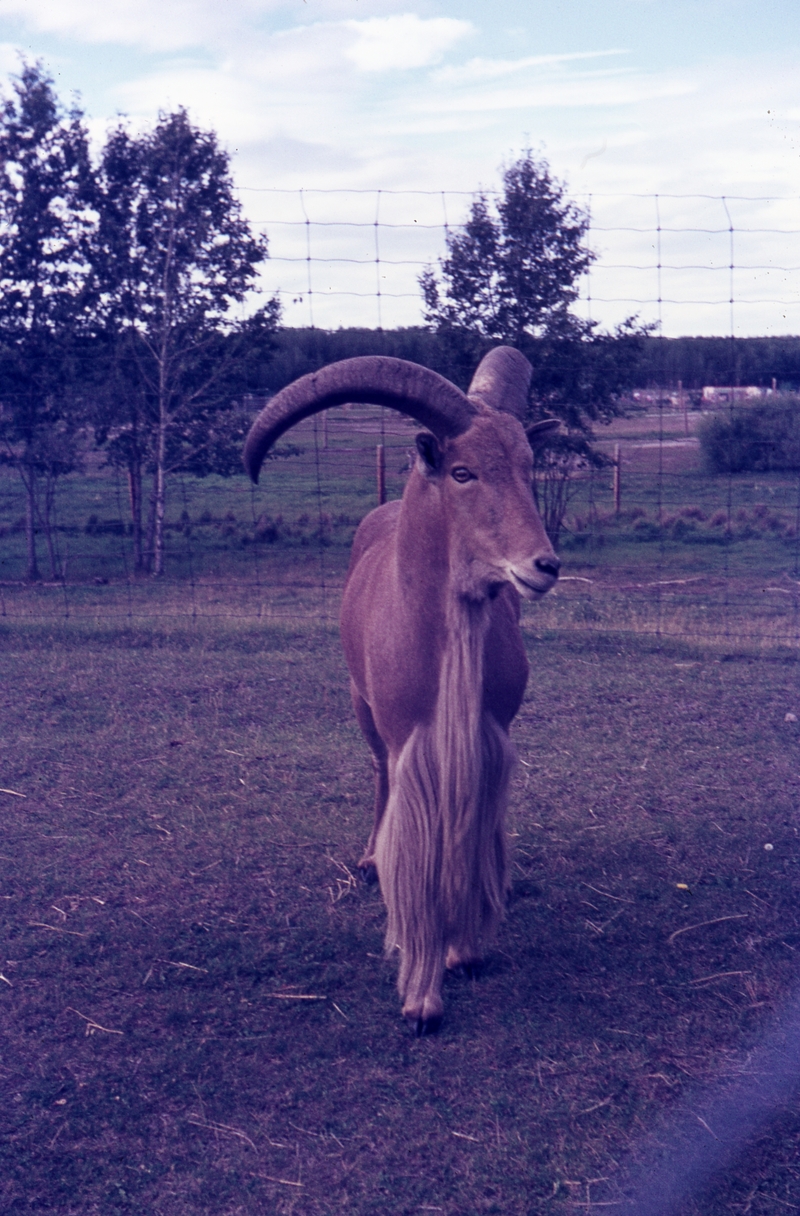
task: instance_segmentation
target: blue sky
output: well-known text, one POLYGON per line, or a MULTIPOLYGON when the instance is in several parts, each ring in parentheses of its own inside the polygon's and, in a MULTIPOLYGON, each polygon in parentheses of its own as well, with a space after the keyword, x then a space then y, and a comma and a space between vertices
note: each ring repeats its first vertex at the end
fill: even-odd
MULTIPOLYGON (((800 228, 800 96, 796 85, 800 14, 796 0, 572 0, 553 2, 423 0, 72 0, 0 0, 0 70, 13 72, 20 52, 45 61, 65 99, 79 92, 97 141, 120 112, 135 126, 151 123, 159 110, 185 105, 197 123, 215 128, 233 157, 236 178, 253 220, 277 227, 297 206, 274 190, 469 191, 498 184, 498 166, 530 144, 578 198, 590 202, 600 229, 650 226, 632 195, 748 195, 778 199, 767 207, 741 204, 732 218, 737 227, 800 228)), ((600 276, 594 308, 609 322, 633 308, 600 305, 600 298, 654 296, 654 287, 600 276)), ((740 248, 745 265, 791 266, 800 260, 777 235, 740 248)), ((665 329, 726 329, 720 306, 664 319, 665 329)), ((765 306, 749 315, 740 309, 739 326, 775 332, 800 329, 800 315, 770 317, 765 306)), ((600 258, 642 262, 648 238, 626 249, 624 237, 597 234, 600 258)), ((664 203, 676 226, 709 227, 694 206, 664 203)), ((787 274, 775 270, 769 283, 774 299, 789 299, 787 274)), ((309 196, 318 217, 339 214, 331 196, 309 196)), ((716 270, 729 255, 721 240, 703 255, 716 270)), ((456 194, 446 200, 451 222, 464 212, 456 194)), ((744 276, 739 295, 765 292, 744 276)), ((432 218, 419 199, 419 224, 432 218)), ((696 289, 708 298, 714 281, 696 289)), ((700 257, 700 246, 680 253, 700 257)))

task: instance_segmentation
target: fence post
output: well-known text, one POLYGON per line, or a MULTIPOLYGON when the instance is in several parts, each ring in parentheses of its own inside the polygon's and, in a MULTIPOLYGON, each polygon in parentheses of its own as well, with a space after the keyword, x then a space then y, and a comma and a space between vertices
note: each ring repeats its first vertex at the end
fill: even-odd
POLYGON ((620 444, 616 443, 614 447, 613 489, 615 514, 619 515, 621 507, 621 453, 620 444))
POLYGON ((378 505, 383 505, 386 500, 385 477, 385 448, 383 444, 378 444, 376 451, 377 491, 378 501, 378 505))

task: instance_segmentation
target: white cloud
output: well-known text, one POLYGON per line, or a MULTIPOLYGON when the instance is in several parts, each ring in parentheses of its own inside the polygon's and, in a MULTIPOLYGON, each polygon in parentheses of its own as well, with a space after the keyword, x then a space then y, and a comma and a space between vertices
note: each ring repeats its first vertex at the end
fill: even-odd
POLYGON ((5 76, 12 74, 17 74, 20 68, 21 58, 20 60, 21 49, 13 44, 5 42, 0 42, 0 72, 5 76))
MULTIPOLYGON (((184 105, 201 125, 213 125, 227 146, 239 148, 262 140, 278 141, 274 146, 341 148, 342 173, 353 168, 353 160, 383 154, 396 120, 410 134, 415 127, 409 104, 417 91, 428 87, 417 78, 407 95, 402 71, 422 66, 439 58, 447 46, 473 30, 467 22, 426 20, 404 15, 384 20, 319 22, 262 36, 225 54, 217 65, 188 61, 170 63, 114 87, 115 104, 137 122, 148 122, 155 111, 184 105), (394 67, 398 101, 387 101, 382 91, 384 82, 377 68, 394 67)), ((326 171, 331 172, 332 157, 325 155, 326 171)), ((308 156, 301 158, 307 172, 308 156)), ((438 122, 448 124, 450 120, 444 116, 438 122)))
POLYGON ((285 139, 320 145, 332 141, 346 147, 352 138, 359 101, 349 81, 356 73, 345 57, 353 36, 343 23, 317 23, 253 40, 250 46, 236 48, 217 64, 177 62, 120 83, 113 91, 117 105, 135 121, 148 122, 158 110, 185 106, 199 124, 214 127, 228 147, 239 147, 261 140, 285 139))
POLYGON ((446 51, 463 38, 476 32, 470 22, 449 18, 423 19, 411 13, 346 22, 356 34, 356 42, 347 50, 347 56, 360 70, 375 72, 393 69, 410 69, 428 66, 440 61, 446 51))
POLYGON ((44 33, 61 35, 91 43, 114 43, 160 51, 172 51, 199 46, 226 36, 239 24, 249 20, 260 11, 275 6, 261 0, 162 0, 26 0, 3 0, 2 16, 19 18, 30 28, 44 33))
POLYGON ((512 60, 475 58, 462 65, 449 65, 437 70, 432 76, 437 83, 448 85, 471 84, 480 81, 491 80, 536 68, 557 68, 575 62, 629 54, 626 50, 614 49, 604 51, 582 52, 531 56, 512 60))
POLYGON ((787 111, 796 106, 793 72, 780 58, 745 71, 740 63, 646 72, 640 66, 610 67, 608 52, 472 60, 423 74, 406 70, 445 53, 473 29, 464 22, 444 27, 403 13, 395 20, 323 21, 256 36, 224 50, 217 63, 178 61, 128 78, 115 87, 114 106, 130 113, 134 122, 150 122, 157 111, 185 104, 196 122, 216 129, 223 143, 238 154, 242 184, 411 187, 466 189, 494 180, 498 162, 528 143, 543 149, 558 174, 568 176, 575 188, 671 189, 713 190, 715 181, 743 180, 748 173, 783 190, 797 174, 796 158, 779 150, 796 128, 787 111), (783 121, 768 125, 769 100, 783 121), (392 63, 398 69, 385 76, 376 67, 392 63))
MULTIPOLYGON (((258 27, 269 17, 279 20, 281 11, 292 14, 294 20, 308 18, 310 9, 314 20, 344 18, 353 12, 353 0, 315 0, 301 11, 299 5, 288 0, 2 0, 1 19, 17 18, 30 30, 77 40, 90 44, 109 43, 159 52, 174 52, 203 47, 211 54, 221 46, 245 45, 257 36, 258 27)), ((369 9, 381 11, 396 8, 396 0, 368 0, 369 9)), ((463 25, 468 23, 443 19, 443 24, 463 25)), ((443 31, 431 31, 431 36, 443 38, 443 31)), ((439 26, 440 21, 422 23, 439 26)), ((353 23, 369 25, 370 21, 353 23)))
POLYGON ((696 85, 688 78, 665 73, 656 75, 612 73, 589 73, 581 75, 542 76, 511 86, 475 88, 463 91, 448 91, 436 99, 426 97, 419 104, 428 113, 489 114, 493 112, 580 108, 631 107, 653 99, 674 97, 694 92, 696 85))

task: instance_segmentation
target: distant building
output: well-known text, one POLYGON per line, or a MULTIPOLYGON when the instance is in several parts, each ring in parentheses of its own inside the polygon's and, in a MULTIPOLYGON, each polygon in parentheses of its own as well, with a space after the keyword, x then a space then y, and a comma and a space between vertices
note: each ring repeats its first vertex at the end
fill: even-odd
POLYGON ((705 386, 702 390, 702 404, 709 405, 729 404, 733 401, 749 401, 761 398, 769 394, 771 390, 766 390, 759 387, 752 386, 705 386))

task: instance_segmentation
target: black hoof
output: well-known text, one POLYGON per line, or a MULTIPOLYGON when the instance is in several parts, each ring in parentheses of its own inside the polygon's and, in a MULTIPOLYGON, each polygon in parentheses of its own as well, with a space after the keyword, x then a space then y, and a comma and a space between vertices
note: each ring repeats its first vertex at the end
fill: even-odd
POLYGON ((482 974, 484 964, 482 960, 473 960, 460 963, 453 967, 448 968, 449 974, 459 977, 463 977, 471 980, 476 979, 482 974))
POLYGON ((442 1023, 442 1015, 426 1018, 420 1017, 411 1020, 414 1036, 417 1038, 435 1034, 439 1031, 442 1023))
POLYGON ((358 873, 363 883, 368 886, 374 886, 378 881, 378 874, 376 866, 372 863, 358 866, 358 873))

